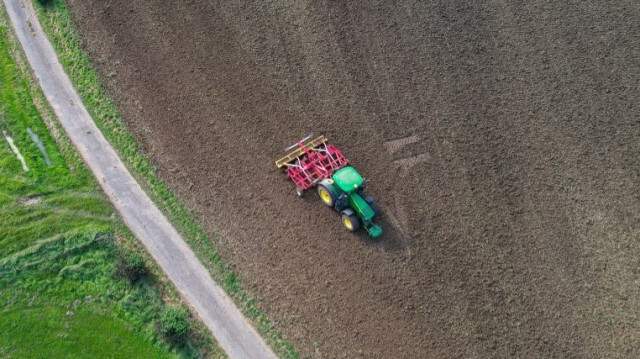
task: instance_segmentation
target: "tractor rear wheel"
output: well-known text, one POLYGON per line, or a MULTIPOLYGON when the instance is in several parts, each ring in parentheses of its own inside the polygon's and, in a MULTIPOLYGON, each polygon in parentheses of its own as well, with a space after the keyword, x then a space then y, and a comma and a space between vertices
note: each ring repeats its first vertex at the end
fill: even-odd
POLYGON ((329 207, 333 207, 337 198, 337 195, 333 189, 330 185, 318 184, 317 189, 318 193, 323 203, 329 207))
POLYGON ((358 230, 360 226, 360 221, 353 211, 353 210, 348 209, 350 210, 345 210, 343 211, 341 216, 341 220, 343 224, 349 231, 354 232, 358 230))

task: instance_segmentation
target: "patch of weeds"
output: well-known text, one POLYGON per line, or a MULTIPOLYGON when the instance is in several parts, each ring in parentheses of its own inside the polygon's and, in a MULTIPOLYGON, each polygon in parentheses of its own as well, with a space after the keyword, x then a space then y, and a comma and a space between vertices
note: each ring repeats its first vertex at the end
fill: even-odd
POLYGON ((183 344, 185 338, 189 329, 188 311, 183 307, 166 306, 163 311, 160 320, 161 329, 164 335, 172 342, 178 344, 183 344))
POLYGON ((133 251, 123 248, 119 251, 118 258, 117 271, 119 275, 124 277, 128 279, 130 283, 134 283, 143 276, 147 274, 147 269, 145 265, 144 261, 141 255, 133 251))

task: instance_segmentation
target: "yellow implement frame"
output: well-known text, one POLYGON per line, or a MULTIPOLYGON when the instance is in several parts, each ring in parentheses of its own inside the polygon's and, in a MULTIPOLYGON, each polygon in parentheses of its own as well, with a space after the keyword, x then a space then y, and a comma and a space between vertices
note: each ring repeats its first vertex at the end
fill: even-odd
MULTIPOLYGON (((281 158, 276 161, 275 163, 278 168, 282 168, 287 164, 291 162, 301 155, 305 153, 303 147, 299 147, 291 151, 281 158)), ((303 144, 309 151, 327 142, 327 138, 322 135, 314 139, 304 142, 303 144)))

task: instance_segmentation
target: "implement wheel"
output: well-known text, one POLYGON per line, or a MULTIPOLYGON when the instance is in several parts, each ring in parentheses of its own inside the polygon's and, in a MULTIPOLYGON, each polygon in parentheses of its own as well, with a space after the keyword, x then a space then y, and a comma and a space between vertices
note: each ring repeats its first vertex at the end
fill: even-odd
POLYGON ((353 210, 350 209, 342 211, 341 220, 343 224, 349 231, 353 232, 357 231, 360 227, 360 221, 353 211, 353 210))

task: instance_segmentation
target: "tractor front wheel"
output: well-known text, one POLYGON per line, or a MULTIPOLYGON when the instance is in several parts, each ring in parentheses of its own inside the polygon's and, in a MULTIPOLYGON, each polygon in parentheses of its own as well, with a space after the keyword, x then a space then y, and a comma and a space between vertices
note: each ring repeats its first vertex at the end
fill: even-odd
POLYGON ((318 189, 318 193, 323 203, 329 207, 333 207, 337 198, 337 196, 335 192, 332 187, 321 184, 320 183, 317 187, 318 189))
POLYGON ((353 211, 351 210, 346 210, 342 212, 341 219, 343 224, 349 231, 354 232, 358 230, 360 226, 360 221, 353 211))

